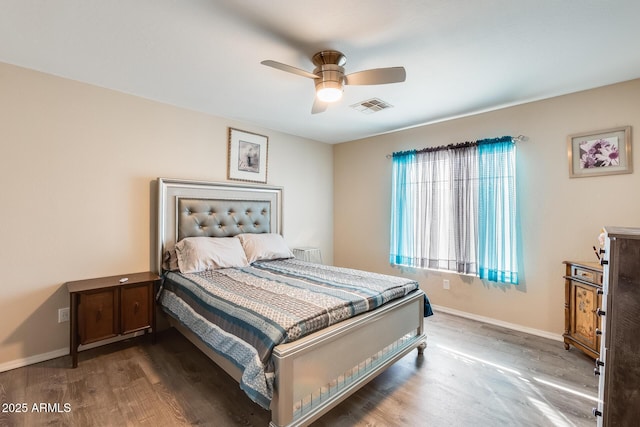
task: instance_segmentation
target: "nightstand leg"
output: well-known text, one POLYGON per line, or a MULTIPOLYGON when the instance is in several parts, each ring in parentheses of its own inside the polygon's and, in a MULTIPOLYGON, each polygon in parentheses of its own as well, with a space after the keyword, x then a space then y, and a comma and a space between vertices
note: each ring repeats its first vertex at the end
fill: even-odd
POLYGON ((156 301, 156 296, 160 285, 160 281, 156 281, 152 287, 151 286, 152 291, 151 298, 151 309, 150 307, 151 312, 152 340, 152 344, 156 344, 156 329, 157 331, 156 322, 156 317, 157 319, 156 312, 157 308, 156 301))
POLYGON ((152 327, 151 331, 152 337, 152 344, 156 344, 156 315, 155 311, 156 311, 155 303, 154 303, 151 308, 152 312, 152 327))
POLYGON ((70 352, 72 359, 72 367, 75 368, 78 366, 78 312, 77 308, 78 296, 76 293, 71 293, 70 298, 70 352))

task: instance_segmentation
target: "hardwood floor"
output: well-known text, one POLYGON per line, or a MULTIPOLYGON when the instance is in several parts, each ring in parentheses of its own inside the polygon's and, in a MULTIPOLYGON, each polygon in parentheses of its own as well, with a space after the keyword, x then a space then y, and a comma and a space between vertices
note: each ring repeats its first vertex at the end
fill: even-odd
MULTIPOLYGON (((314 423, 316 427, 327 426, 596 426, 591 413, 597 393, 597 380, 593 375, 593 361, 576 349, 565 351, 562 343, 438 312, 425 320, 429 343, 422 358, 413 351, 347 400, 314 423)), ((0 374, 0 401, 5 411, 10 404, 28 404, 26 413, 0 412, 0 426, 145 426, 171 426, 192 425, 215 426, 268 426, 271 414, 249 400, 234 381, 177 332, 172 329, 159 333, 156 346, 144 337, 80 352, 78 369, 71 369, 70 355, 0 374)))

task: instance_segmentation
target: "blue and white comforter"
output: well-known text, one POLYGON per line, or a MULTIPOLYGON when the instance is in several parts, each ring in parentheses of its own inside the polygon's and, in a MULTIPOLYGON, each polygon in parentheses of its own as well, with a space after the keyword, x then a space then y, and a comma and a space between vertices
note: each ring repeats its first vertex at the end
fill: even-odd
POLYGON ((417 282, 402 278, 350 269, 315 264, 293 259, 269 261, 258 261, 248 267, 223 269, 190 274, 168 273, 159 300, 164 310, 184 324, 197 335, 212 349, 236 365, 243 372, 240 386, 252 400, 268 410, 272 398, 274 371, 271 356, 274 346, 292 341, 341 321, 378 307, 389 301, 402 297, 418 288, 417 282))

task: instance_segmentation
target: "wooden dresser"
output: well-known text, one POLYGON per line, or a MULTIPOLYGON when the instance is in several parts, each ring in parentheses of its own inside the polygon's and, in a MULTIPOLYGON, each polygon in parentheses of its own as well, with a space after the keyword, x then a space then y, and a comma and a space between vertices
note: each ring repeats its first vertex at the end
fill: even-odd
POLYGON ((593 410, 598 420, 598 426, 637 426, 640 422, 640 228, 605 227, 606 237, 605 252, 603 256, 604 275, 602 308, 599 312, 603 320, 600 355, 593 373, 599 376, 599 391, 598 408, 593 410))
POLYGON ((600 318, 597 313, 598 308, 602 306, 602 274, 603 270, 599 262, 585 262, 563 261, 566 266, 565 283, 565 330, 563 335, 565 348, 569 350, 571 344, 596 360, 599 355, 601 338, 600 318))

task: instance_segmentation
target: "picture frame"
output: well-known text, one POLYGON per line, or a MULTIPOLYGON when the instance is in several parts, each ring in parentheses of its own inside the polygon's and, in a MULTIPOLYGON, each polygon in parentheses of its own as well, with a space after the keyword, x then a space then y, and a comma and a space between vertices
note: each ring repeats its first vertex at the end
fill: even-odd
POLYGON ((266 136, 233 128, 229 128, 228 135, 228 179, 242 181, 267 184, 268 155, 268 137, 266 136))
POLYGON ((631 132, 631 126, 624 126, 615 128, 569 135, 567 143, 570 178, 632 173, 631 132))

